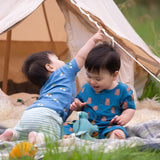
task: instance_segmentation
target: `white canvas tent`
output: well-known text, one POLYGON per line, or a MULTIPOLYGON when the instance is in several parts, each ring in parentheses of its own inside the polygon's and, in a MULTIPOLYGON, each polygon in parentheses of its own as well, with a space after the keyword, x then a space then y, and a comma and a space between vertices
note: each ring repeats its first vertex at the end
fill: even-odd
MULTIPOLYGON (((119 78, 119 80, 129 85, 132 89, 136 88, 137 92, 143 88, 144 83, 147 79, 145 75, 149 74, 145 70, 157 76, 160 72, 160 59, 153 54, 141 38, 137 34, 122 14, 116 5, 113 0, 64 0, 23 0, 6 0, 4 1, 0 0, 1 3, 0 8, 0 44, 1 74, 3 71, 3 75, 0 75, 0 80, 3 80, 3 84, 5 85, 7 79, 10 78, 18 82, 26 81, 21 72, 21 67, 26 56, 34 52, 45 50, 55 51, 60 58, 65 59, 69 59, 73 57, 91 35, 97 31, 97 27, 101 25, 104 29, 106 36, 106 40, 109 44, 114 42, 115 49, 121 52, 122 62, 119 78), (138 66, 138 73, 135 69, 134 60, 142 66, 138 66), (9 64, 9 73, 7 68, 9 64), (140 77, 135 79, 135 76, 140 77)), ((83 69, 78 76, 79 86, 85 83, 83 69)))

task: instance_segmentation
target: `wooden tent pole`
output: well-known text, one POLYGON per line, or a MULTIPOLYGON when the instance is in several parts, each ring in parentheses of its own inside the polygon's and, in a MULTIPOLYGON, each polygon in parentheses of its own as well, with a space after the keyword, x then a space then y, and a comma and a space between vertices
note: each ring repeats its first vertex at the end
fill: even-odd
POLYGON ((54 42, 50 28, 49 23, 47 16, 45 5, 44 2, 45 4, 45 0, 42 4, 43 11, 45 19, 45 20, 47 27, 49 36, 52 43, 52 47, 54 47, 52 49, 56 52, 54 53, 58 53, 56 51, 55 43, 54 42))
POLYGON ((9 66, 10 52, 11 44, 11 40, 12 30, 11 30, 7 32, 7 41, 6 48, 5 59, 4 64, 3 77, 2 88, 3 92, 7 93, 7 89, 8 79, 9 66))
POLYGON ((51 41, 53 42, 52 34, 51 33, 48 20, 46 11, 45 6, 43 1, 42 6, 44 15, 47 27, 49 35, 51 41))

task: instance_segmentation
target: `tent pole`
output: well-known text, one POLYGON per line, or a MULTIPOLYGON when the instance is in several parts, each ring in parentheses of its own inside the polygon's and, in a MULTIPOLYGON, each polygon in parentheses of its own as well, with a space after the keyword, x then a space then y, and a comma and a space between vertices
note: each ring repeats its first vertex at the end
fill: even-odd
POLYGON ((44 2, 45 4, 45 0, 42 4, 43 11, 46 23, 49 35, 51 41, 53 45, 51 46, 54 48, 52 48, 55 52, 56 54, 56 49, 54 41, 52 37, 52 34, 50 29, 48 20, 46 11, 45 6, 44 2))
POLYGON ((10 55, 11 41, 12 30, 11 30, 7 32, 7 40, 6 49, 5 60, 4 64, 3 77, 2 89, 4 93, 7 93, 7 89, 8 79, 9 63, 10 55))
POLYGON ((46 11, 45 6, 43 1, 42 6, 44 15, 47 27, 49 35, 51 41, 53 42, 52 34, 51 33, 48 20, 46 11))

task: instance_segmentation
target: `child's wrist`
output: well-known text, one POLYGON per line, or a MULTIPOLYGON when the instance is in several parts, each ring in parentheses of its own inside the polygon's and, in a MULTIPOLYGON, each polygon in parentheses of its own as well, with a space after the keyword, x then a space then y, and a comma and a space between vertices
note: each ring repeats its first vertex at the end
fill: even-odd
POLYGON ((95 38, 91 38, 89 41, 90 44, 94 46, 96 43, 97 43, 95 38))

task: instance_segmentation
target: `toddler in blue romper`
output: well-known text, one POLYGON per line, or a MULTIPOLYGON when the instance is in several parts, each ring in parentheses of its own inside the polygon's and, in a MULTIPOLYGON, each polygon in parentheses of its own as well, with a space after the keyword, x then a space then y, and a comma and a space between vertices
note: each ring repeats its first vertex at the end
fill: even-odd
MULTIPOLYGON (((116 124, 111 124, 110 121, 117 115, 121 115, 122 111, 126 109, 135 109, 135 105, 133 99, 133 94, 132 96, 133 91, 126 85, 121 82, 119 82, 117 86, 113 89, 109 90, 104 90, 99 93, 100 94, 95 93, 94 89, 87 83, 84 85, 77 96, 78 99, 82 102, 87 102, 87 105, 82 108, 82 110, 88 113, 88 119, 92 125, 93 124, 98 125, 99 130, 98 137, 98 138, 102 139, 106 137, 107 133, 108 133, 116 129, 120 129, 124 132, 126 137, 127 137, 127 133, 124 127, 116 124)), ((71 124, 68 124, 68 126, 64 126, 64 130, 65 134, 71 134, 72 126, 71 124)))
MULTIPOLYGON (((133 92, 126 84, 117 81, 117 77, 119 72, 120 66, 120 57, 119 53, 115 51, 112 47, 104 43, 97 46, 90 51, 86 60, 85 65, 87 79, 87 83, 82 87, 77 97, 71 105, 70 108, 72 110, 79 111, 83 111, 88 113, 88 119, 90 123, 98 126, 99 130, 98 134, 98 138, 102 139, 107 137, 112 138, 124 139, 128 134, 123 126, 129 122, 133 116, 135 112, 135 106, 133 92)), ((64 127, 64 139, 68 135, 72 133, 72 123, 67 125, 65 122, 64 127)))

